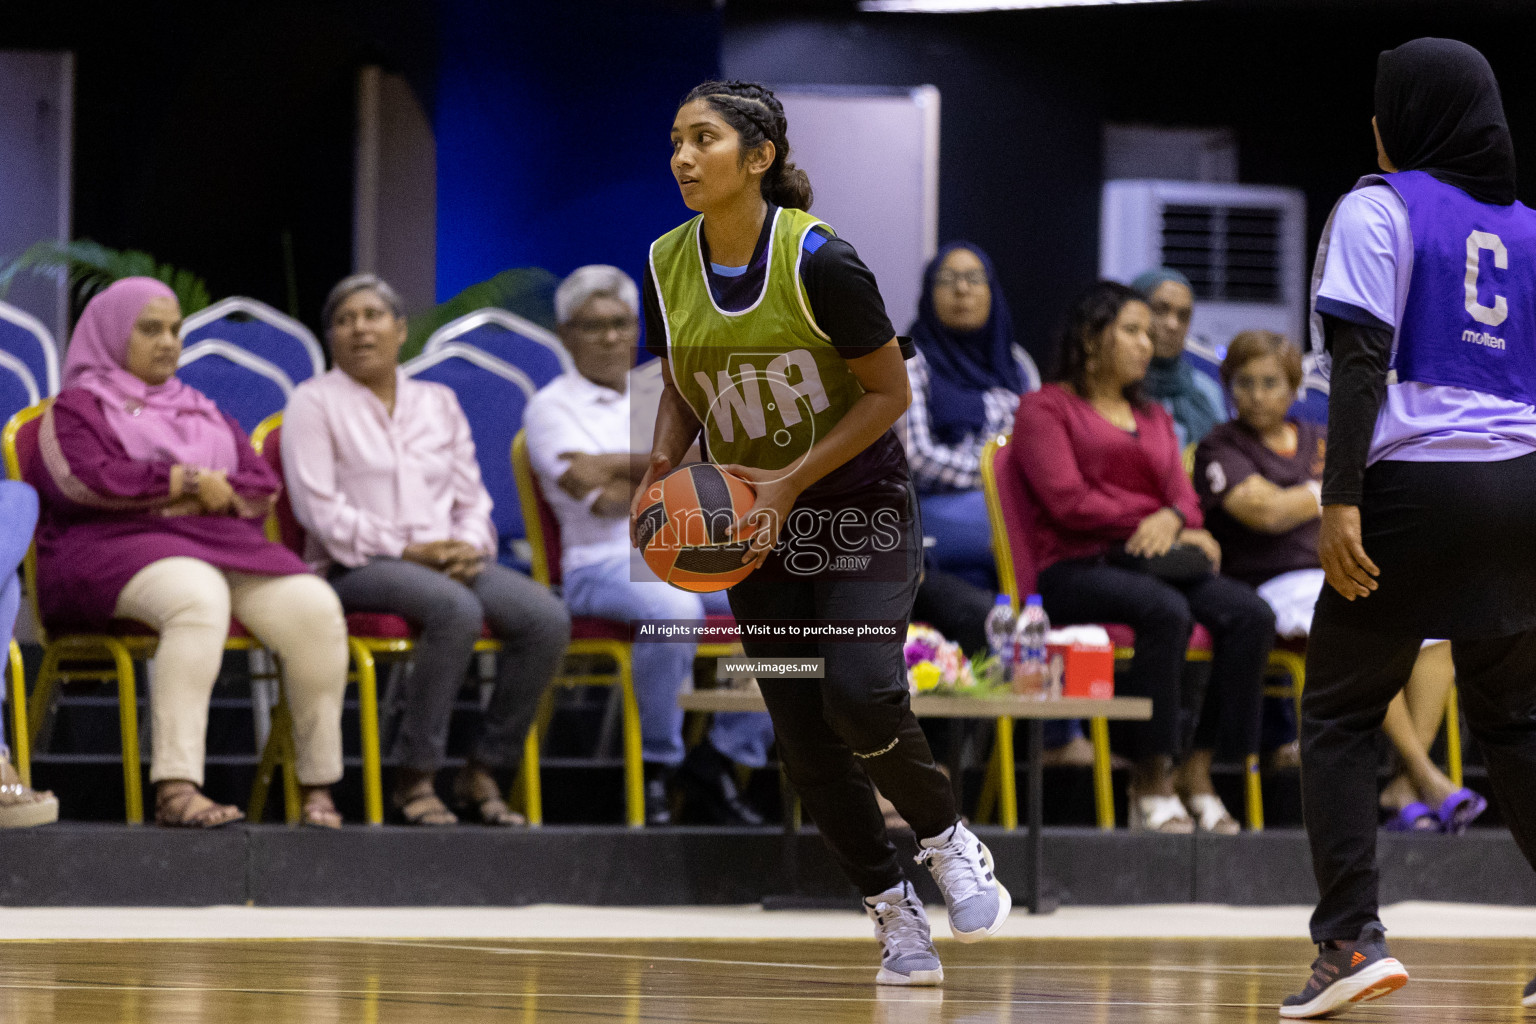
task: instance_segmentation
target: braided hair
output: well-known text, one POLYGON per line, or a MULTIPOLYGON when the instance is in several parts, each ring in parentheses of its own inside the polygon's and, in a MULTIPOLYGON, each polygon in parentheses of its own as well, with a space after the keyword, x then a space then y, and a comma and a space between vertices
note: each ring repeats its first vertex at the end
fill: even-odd
POLYGON ((739 134, 742 154, 772 141, 775 151, 774 161, 762 178, 761 189, 764 200, 782 207, 809 210, 814 196, 807 174, 788 160, 787 119, 782 105, 772 91, 756 82, 730 81, 706 81, 695 88, 679 103, 679 108, 695 101, 704 101, 739 134))

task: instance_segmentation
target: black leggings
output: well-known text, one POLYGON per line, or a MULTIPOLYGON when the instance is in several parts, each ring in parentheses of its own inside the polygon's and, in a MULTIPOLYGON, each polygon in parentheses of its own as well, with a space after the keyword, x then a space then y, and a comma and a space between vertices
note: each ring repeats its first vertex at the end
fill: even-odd
POLYGON ((1189 639, 1196 621, 1212 634, 1213 652, 1209 682, 1193 738, 1194 749, 1211 750, 1226 759, 1242 759, 1259 748, 1263 676, 1274 640, 1275 618, 1269 606, 1248 586, 1218 574, 1190 584, 1173 585, 1145 573, 1106 564, 1101 558, 1059 561, 1040 573, 1037 585, 1054 626, 1075 623, 1119 623, 1135 631, 1135 652, 1119 693, 1153 698, 1153 718, 1127 729, 1134 757, 1178 756, 1181 688, 1189 639))
MULTIPOLYGON (((1340 620, 1345 599, 1326 586, 1319 602, 1307 648, 1307 680, 1303 695, 1301 729, 1303 810, 1320 897, 1310 924, 1314 942, 1355 939, 1364 925, 1378 920, 1378 873, 1375 860, 1378 816, 1377 739, 1389 703, 1408 681, 1423 638, 1360 629, 1340 620)), ((1453 641, 1452 651, 1461 710, 1484 757, 1497 804, 1527 860, 1536 866, 1536 629, 1503 638, 1453 641)))
POLYGON ((1311 924, 1314 941, 1351 940, 1377 917, 1376 823, 1378 806, 1376 738, 1390 700, 1407 683, 1423 637, 1450 637, 1461 709, 1483 755, 1498 805, 1527 860, 1536 865, 1536 627, 1536 521, 1536 455, 1489 463, 1378 462, 1366 471, 1361 511, 1363 547, 1381 571, 1378 591, 1350 603, 1326 585, 1317 606, 1307 647, 1307 678, 1301 718, 1303 809, 1320 896, 1311 924))
POLYGON ((917 584, 920 544, 909 544, 909 574, 905 579, 795 578, 758 573, 730 589, 732 611, 739 622, 793 619, 820 622, 897 622, 901 639, 880 642, 819 640, 799 643, 742 640, 746 655, 753 658, 824 658, 824 679, 758 679, 759 685, 773 721, 780 757, 805 809, 849 877, 865 897, 876 895, 898 884, 904 877, 886 831, 871 782, 888 798, 920 839, 937 836, 959 819, 950 782, 938 768, 910 706, 902 646, 917 584))

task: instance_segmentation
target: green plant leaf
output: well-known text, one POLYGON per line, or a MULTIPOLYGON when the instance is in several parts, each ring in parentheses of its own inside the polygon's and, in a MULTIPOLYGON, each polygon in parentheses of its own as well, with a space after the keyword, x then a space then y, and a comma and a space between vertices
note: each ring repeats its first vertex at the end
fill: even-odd
POLYGON ((57 276, 61 271, 65 274, 74 304, 77 308, 115 281, 134 276, 152 277, 165 283, 176 293, 183 315, 189 315, 211 304, 210 294, 204 281, 191 271, 157 263, 151 254, 137 250, 116 250, 87 239, 65 241, 41 240, 28 247, 21 255, 0 270, 0 297, 5 296, 18 275, 28 272, 41 275, 57 276))
POLYGON ((510 311, 552 331, 555 330, 553 296, 559 281, 552 273, 540 267, 526 267, 506 270, 485 281, 469 286, 446 301, 409 317, 407 340, 402 349, 400 358, 402 362, 420 353, 428 337, 440 327, 459 317, 486 307, 498 307, 510 311))

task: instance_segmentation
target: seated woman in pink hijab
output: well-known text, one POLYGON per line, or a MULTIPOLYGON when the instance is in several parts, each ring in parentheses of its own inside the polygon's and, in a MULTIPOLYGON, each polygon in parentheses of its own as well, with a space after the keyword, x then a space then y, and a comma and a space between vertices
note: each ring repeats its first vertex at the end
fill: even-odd
POLYGON ((48 628, 101 630, 115 619, 141 621, 159 635, 151 697, 156 822, 165 826, 218 827, 243 818, 239 808, 217 804, 201 793, 208 708, 232 615, 281 660, 284 691, 293 715, 305 824, 340 827, 329 789, 342 775, 340 720, 347 661, 344 616, 335 593, 292 552, 265 539, 261 526, 281 483, 254 451, 242 430, 201 393, 176 379, 181 313, 173 292, 157 280, 130 277, 107 288, 88 303, 71 338, 64 366, 64 387, 42 420, 38 441, 46 472, 38 482, 42 502, 37 541, 40 610, 48 628))

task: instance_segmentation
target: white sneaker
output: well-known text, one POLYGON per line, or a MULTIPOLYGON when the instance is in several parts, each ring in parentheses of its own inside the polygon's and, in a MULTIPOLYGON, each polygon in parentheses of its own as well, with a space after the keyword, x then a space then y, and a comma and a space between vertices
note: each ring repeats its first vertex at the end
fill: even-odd
POLYGON ((942 966, 931 941, 929 926, 923 906, 909 882, 903 880, 898 886, 863 901, 866 912, 874 923, 876 936, 882 947, 882 965, 875 981, 882 985, 919 986, 939 985, 943 979, 942 966))
POLYGON ((938 836, 920 841, 917 862, 927 865, 945 898, 953 937, 963 943, 977 942, 999 931, 1013 907, 1009 891, 996 879, 994 862, 989 850, 963 823, 959 822, 938 836))

